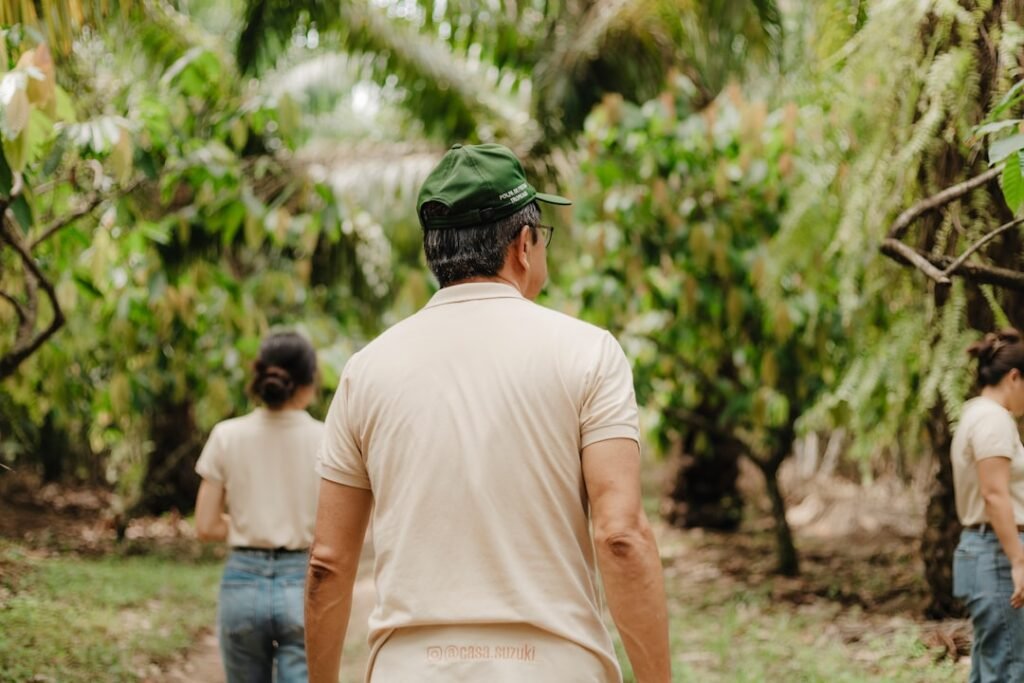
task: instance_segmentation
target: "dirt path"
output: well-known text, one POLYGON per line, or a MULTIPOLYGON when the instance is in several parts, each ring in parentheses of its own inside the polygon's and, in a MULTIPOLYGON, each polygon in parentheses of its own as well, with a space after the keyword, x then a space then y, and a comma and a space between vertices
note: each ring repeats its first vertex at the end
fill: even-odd
MULTIPOLYGON (((367 622, 375 601, 375 593, 372 575, 372 560, 364 555, 354 588, 352 613, 348 629, 340 683, 362 683, 368 652, 366 644, 368 632, 367 622)), ((217 639, 212 629, 202 635, 180 661, 174 664, 168 672, 158 678, 148 679, 146 683, 224 683, 225 679, 217 639)))

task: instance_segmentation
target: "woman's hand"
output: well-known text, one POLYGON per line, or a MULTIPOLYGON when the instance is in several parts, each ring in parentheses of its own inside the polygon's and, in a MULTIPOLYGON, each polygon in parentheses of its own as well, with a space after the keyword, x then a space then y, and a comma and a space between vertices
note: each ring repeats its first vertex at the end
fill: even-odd
POLYGON ((1011 607, 1018 609, 1024 606, 1024 558, 1021 558, 1013 562, 1011 566, 1012 570, 1013 592, 1011 599, 1011 607))

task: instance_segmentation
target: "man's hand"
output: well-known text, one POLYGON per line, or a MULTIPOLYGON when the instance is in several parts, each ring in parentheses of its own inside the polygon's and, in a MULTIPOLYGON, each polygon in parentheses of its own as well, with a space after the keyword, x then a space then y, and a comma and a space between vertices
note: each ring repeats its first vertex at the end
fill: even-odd
POLYGON ((342 649, 351 609, 353 587, 373 499, 370 490, 351 487, 322 479, 319 496, 315 534, 306 581, 305 614, 305 640, 310 683, 337 683, 342 649))

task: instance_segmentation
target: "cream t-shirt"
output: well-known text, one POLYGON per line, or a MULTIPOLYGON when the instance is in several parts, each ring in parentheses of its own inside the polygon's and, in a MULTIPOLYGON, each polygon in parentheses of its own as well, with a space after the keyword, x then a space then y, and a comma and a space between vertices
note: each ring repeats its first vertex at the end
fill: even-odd
POLYGON ((312 543, 320 478, 316 471, 317 456, 323 437, 323 423, 301 410, 271 410, 259 408, 247 415, 218 423, 213 429, 196 466, 196 470, 205 480, 223 483, 230 520, 228 545, 268 548, 306 549, 312 543))
MULTIPOLYGON (((319 472, 329 481, 372 490, 375 502, 372 520, 378 602, 370 618, 371 678, 376 655, 390 662, 388 639, 398 630, 419 633, 413 642, 400 633, 393 640, 395 649, 414 642, 431 644, 410 650, 420 668, 419 682, 451 681, 450 667, 485 665, 500 680, 534 681, 539 661, 571 661, 582 651, 604 676, 584 680, 621 681, 610 636, 603 623, 580 450, 590 444, 615 437, 639 441, 638 416, 630 367, 617 341, 606 331, 529 302, 509 285, 474 282, 441 289, 423 310, 391 328, 348 361, 329 413, 319 472), (458 625, 508 626, 507 648, 434 638, 419 627, 449 627, 458 625), (548 633, 554 638, 523 638, 523 625, 548 633), (508 652, 536 653, 530 660, 505 656, 508 652)), ((570 665, 557 680, 580 680, 570 665)), ((389 680, 383 670, 375 680, 389 680)))
POLYGON ((979 396, 965 403, 952 442, 951 455, 957 511, 961 524, 972 525, 989 521, 980 487, 977 469, 977 461, 991 457, 1005 457, 1011 459, 1011 474, 1010 491, 1017 525, 1024 525, 1024 451, 1017 424, 1013 417, 1002 405, 991 399, 979 396))

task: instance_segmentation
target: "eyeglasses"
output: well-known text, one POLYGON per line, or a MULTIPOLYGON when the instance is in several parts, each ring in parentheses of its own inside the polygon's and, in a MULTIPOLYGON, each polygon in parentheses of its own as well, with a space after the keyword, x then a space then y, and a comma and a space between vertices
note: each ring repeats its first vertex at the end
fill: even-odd
POLYGON ((535 227, 540 233, 544 243, 546 248, 549 244, 553 235, 554 227, 549 225, 537 224, 535 227))

